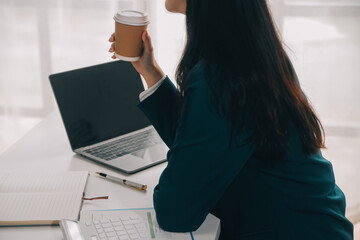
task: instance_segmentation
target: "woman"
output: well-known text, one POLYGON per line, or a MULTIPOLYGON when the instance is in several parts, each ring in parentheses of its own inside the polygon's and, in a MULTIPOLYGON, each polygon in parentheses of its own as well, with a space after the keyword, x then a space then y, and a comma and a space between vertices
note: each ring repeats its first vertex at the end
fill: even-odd
MULTIPOLYGON (((167 156, 168 164, 154 190, 153 199, 159 225, 165 230, 177 232, 195 231, 202 223, 210 212, 221 219, 221 239, 302 239, 353 239, 353 226, 345 217, 345 196, 335 183, 332 165, 321 154, 320 149, 324 147, 323 130, 321 124, 299 86, 295 72, 277 34, 265 0, 166 0, 166 10, 186 14, 187 42, 176 76, 179 91, 165 75, 154 58, 151 40, 147 32, 143 33, 144 51, 141 59, 132 64, 145 79, 150 89, 141 94, 139 107, 147 116, 170 149, 167 156)), ((114 43, 109 51, 114 52, 114 43)), ((112 35, 110 42, 116 41, 112 35)))

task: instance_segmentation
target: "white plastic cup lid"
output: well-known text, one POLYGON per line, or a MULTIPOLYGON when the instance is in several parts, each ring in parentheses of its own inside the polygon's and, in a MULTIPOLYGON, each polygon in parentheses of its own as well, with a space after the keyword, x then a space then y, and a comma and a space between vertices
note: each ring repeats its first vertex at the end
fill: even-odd
POLYGON ((114 16, 114 20, 120 23, 128 25, 137 26, 141 26, 148 25, 149 23, 148 15, 145 13, 137 11, 131 10, 121 10, 123 11, 118 11, 114 16))

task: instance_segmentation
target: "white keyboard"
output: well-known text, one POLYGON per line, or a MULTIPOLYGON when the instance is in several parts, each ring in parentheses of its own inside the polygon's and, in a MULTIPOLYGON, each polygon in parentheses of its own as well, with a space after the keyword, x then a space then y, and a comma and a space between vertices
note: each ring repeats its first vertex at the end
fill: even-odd
POLYGON ((193 240, 192 233, 174 233, 165 231, 160 228, 156 220, 155 211, 152 209, 143 209, 139 210, 121 210, 99 211, 82 211, 80 221, 61 220, 60 225, 66 240, 122 240, 145 240, 160 239, 165 240, 169 239, 184 240, 193 240), (79 234, 82 238, 78 238, 79 234))
MULTIPOLYGON (((99 240, 130 240, 137 239, 155 239, 155 236, 159 238, 171 238, 171 234, 166 232, 159 228, 158 223, 154 224, 152 221, 149 225, 153 225, 148 228, 148 223, 138 216, 134 215, 132 216, 115 217, 107 219, 96 220, 85 222, 86 226, 90 226, 93 225, 96 230, 99 240)), ((151 216, 148 217, 151 219, 151 216)), ((150 215, 151 213, 147 213, 150 215)))

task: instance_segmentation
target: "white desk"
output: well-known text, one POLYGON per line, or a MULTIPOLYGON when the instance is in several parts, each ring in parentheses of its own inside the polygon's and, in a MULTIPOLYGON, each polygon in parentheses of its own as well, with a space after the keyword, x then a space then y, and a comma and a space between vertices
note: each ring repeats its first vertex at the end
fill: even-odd
MULTIPOLYGON (((142 192, 114 183, 102 179, 93 175, 89 176, 85 191, 85 196, 92 197, 108 195, 110 199, 104 200, 85 201, 81 209, 113 209, 134 208, 153 207, 153 202, 152 197, 154 188, 158 181, 160 175, 167 163, 164 163, 132 175, 124 175, 117 171, 107 167, 74 155, 70 147, 60 115, 56 110, 20 140, 4 153, 0 157, 0 172, 13 172, 56 171, 62 172, 67 171, 88 171, 91 173, 98 172, 105 172, 115 176, 124 177, 131 180, 148 185, 148 192, 142 192)), ((63 238, 60 228, 57 226, 30 226, 28 227, 0 227, 0 240, 13 240, 26 239, 47 240, 54 239, 59 240, 63 238)), ((204 223, 194 235, 194 239, 215 239, 219 224, 215 219, 204 223)))

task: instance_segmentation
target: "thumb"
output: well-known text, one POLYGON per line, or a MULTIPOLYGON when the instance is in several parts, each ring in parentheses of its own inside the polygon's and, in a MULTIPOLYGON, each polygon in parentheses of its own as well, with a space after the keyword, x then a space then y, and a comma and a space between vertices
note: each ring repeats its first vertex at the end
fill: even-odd
POLYGON ((149 53, 153 52, 153 47, 152 43, 151 38, 146 30, 143 33, 142 38, 144 45, 144 51, 149 53))

